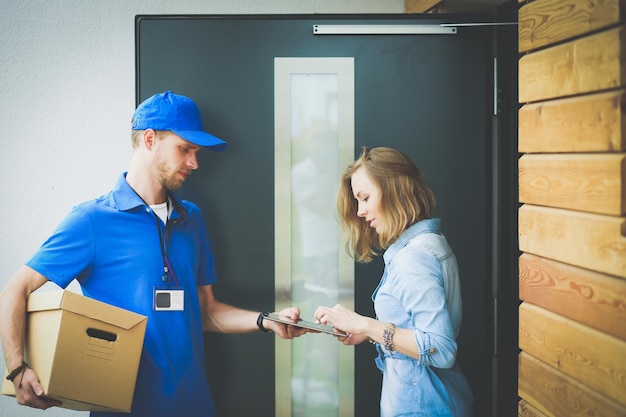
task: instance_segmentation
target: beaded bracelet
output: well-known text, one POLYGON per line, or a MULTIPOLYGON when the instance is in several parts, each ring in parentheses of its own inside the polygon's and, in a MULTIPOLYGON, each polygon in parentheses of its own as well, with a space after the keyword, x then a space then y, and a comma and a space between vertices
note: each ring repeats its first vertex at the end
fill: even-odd
POLYGON ((390 352, 394 350, 393 341, 392 341, 394 333, 395 333, 395 324, 393 323, 389 323, 385 328, 383 334, 383 340, 385 349, 386 349, 390 352))

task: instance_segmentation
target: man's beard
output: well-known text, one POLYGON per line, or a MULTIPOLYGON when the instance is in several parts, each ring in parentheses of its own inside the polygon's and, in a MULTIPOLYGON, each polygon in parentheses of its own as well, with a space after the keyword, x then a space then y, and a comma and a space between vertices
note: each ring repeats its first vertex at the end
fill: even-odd
POLYGON ((178 175, 178 171, 174 171, 173 174, 167 169, 167 165, 165 161, 157 160, 156 171, 157 169, 156 175, 157 179, 165 189, 170 190, 178 190, 182 185, 184 180, 181 179, 178 175))

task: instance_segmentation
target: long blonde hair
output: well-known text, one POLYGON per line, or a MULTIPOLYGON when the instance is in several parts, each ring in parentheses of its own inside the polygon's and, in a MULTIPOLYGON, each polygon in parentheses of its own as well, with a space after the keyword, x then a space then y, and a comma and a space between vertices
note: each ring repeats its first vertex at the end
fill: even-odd
POLYGON ((377 255, 379 251, 388 247, 398 238, 401 233, 414 223, 431 217, 436 205, 436 199, 419 168, 403 153, 397 150, 385 147, 369 148, 363 146, 361 156, 346 168, 340 181, 337 202, 337 208, 341 225, 346 235, 346 250, 357 262, 368 263, 377 255), (385 227, 383 232, 379 234, 367 224, 365 220, 357 215, 358 203, 353 194, 351 184, 352 174, 362 166, 370 179, 381 191, 380 211, 384 214, 385 227))

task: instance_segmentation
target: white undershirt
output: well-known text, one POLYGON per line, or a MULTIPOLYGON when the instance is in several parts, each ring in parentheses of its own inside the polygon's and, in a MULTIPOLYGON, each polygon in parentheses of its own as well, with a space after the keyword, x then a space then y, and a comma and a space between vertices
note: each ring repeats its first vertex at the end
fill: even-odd
POLYGON ((152 209, 158 216, 163 222, 165 224, 167 224, 168 214, 168 209, 169 205, 168 202, 164 202, 159 204, 151 205, 150 206, 152 209))

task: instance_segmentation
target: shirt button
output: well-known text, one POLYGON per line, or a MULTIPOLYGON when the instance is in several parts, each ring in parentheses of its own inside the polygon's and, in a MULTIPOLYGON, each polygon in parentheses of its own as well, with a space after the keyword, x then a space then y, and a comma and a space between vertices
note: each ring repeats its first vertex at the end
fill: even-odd
POLYGON ((430 348, 429 351, 430 354, 434 354, 437 353, 437 349, 435 348, 430 348))

